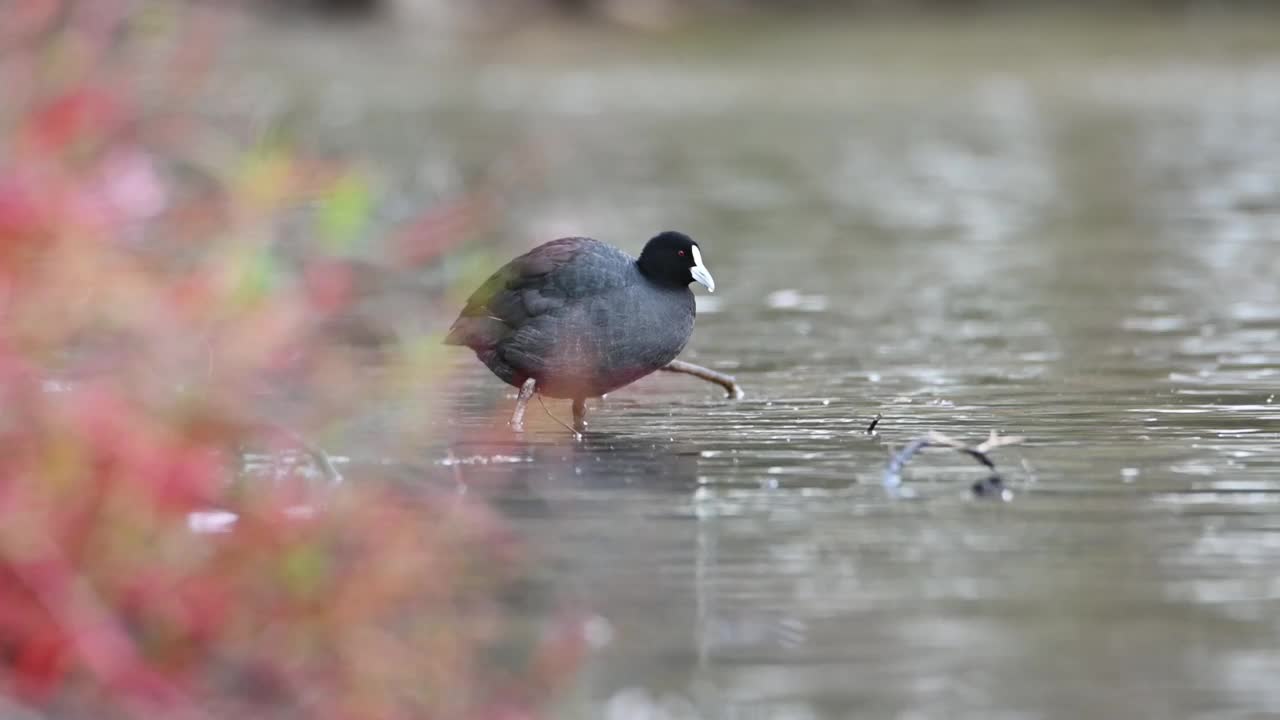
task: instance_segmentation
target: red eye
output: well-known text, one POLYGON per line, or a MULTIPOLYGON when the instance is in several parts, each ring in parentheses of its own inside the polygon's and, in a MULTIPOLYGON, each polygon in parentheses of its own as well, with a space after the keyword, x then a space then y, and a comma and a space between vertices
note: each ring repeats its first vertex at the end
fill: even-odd
POLYGON ((678 252, 678 256, 682 257, 686 254, 684 250, 679 250, 678 252))

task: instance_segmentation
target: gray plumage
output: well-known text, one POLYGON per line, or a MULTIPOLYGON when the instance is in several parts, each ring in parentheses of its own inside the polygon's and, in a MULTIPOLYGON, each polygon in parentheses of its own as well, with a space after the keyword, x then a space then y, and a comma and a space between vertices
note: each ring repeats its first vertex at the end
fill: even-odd
POLYGON ((694 243, 679 233, 667 233, 658 237, 678 236, 685 245, 671 244, 668 259, 664 240, 661 253, 641 261, 609 245, 587 237, 562 238, 539 246, 498 270, 472 295, 444 341, 449 344, 468 346, 497 377, 517 388, 530 378, 536 379, 538 391, 552 397, 571 398, 595 397, 618 389, 667 365, 681 353, 692 332, 695 316, 694 295, 689 289, 691 260, 682 248, 694 243))

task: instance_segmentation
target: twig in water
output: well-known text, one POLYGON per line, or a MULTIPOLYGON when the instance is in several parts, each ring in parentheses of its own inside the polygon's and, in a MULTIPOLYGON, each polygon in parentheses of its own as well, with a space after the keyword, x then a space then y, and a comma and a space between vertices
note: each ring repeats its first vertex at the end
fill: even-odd
POLYGON ((330 484, 336 485, 344 482, 344 478, 325 451, 318 446, 313 444, 298 433, 285 426, 263 422, 257 426, 269 434, 273 434, 286 439, 293 444, 307 456, 330 484))
POLYGON ((581 432, 565 423, 553 414, 546 407, 541 394, 537 394, 537 398, 540 405, 548 417, 549 417, 555 422, 573 434, 575 440, 581 441, 583 437, 581 432))
POLYGON ((897 489, 902 483, 901 472, 906 463, 919 451, 929 446, 950 448, 969 456, 990 470, 990 476, 984 481, 974 483, 973 490, 976 494, 983 495, 990 491, 999 489, 1003 482, 990 455, 992 451, 998 448, 1022 443, 1025 438, 1018 436, 1001 436, 993 430, 987 440, 975 446, 971 446, 938 432, 931 432, 910 442, 891 458, 884 472, 883 485, 889 489, 897 489))

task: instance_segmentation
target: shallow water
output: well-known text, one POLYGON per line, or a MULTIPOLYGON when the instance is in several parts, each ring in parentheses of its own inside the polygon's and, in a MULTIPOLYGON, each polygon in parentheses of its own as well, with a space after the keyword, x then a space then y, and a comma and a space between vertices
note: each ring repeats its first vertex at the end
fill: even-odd
POLYGON ((458 350, 446 414, 424 429, 423 461, 490 489, 527 539, 545 579, 607 621, 611 640, 590 662, 562 713, 581 718, 1116 717, 1244 717, 1280 713, 1280 353, 1280 52, 1250 27, 1154 28, 1053 33, 1046 20, 1044 49, 1020 63, 1002 54, 999 32, 904 33, 903 50, 881 32, 825 29, 809 47, 803 35, 760 31, 698 50, 621 47, 588 64, 554 45, 493 53, 464 67, 390 42, 353 63, 338 43, 287 56, 297 63, 343 63, 327 85, 293 77, 298 93, 343 110, 319 113, 312 134, 379 161, 396 196, 381 210, 387 223, 457 188, 513 147, 536 146, 541 179, 505 197, 494 258, 561 234, 588 233, 635 251, 657 229, 684 228, 701 241, 719 291, 699 297, 699 322, 684 358, 735 374, 748 393, 738 402, 689 377, 656 375, 591 406, 591 434, 577 444, 534 404, 522 439, 501 430, 513 393, 458 350), (1026 444, 996 452, 1011 495, 979 500, 968 491, 981 469, 957 453, 925 452, 904 473, 915 499, 892 498, 879 483, 890 450, 931 429, 977 441, 992 431, 1027 436, 1026 444), (884 415, 875 438, 863 432, 875 413, 884 415))

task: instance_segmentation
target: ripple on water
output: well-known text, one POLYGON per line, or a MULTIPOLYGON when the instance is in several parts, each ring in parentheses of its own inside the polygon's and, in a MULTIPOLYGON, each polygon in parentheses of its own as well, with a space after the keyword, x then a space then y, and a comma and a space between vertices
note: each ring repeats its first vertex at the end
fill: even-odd
MULTIPOLYGON (((677 221, 713 244, 717 295, 697 292, 699 323, 685 358, 737 374, 749 397, 736 403, 689 377, 652 377, 592 405, 590 435, 578 444, 534 407, 523 438, 505 433, 509 391, 472 363, 450 379, 448 412, 424 433, 422 457, 495 496, 554 585, 606 618, 614 641, 585 674, 585 717, 668 717, 1035 716, 1052 707, 1066 717, 1181 716, 1211 708, 1244 717, 1276 714, 1280 489, 1280 312, 1273 177, 1280 160, 1277 63, 1244 56, 1219 64, 1187 59, 1183 37, 1168 54, 1126 45, 1123 63, 1090 50, 1048 73, 1004 63, 995 69, 884 63, 850 75, 848 42, 804 75, 705 59, 654 66, 653 55, 571 68, 509 64, 462 72, 401 63, 372 88, 421 87, 420 75, 435 73, 431 103, 450 114, 373 117, 410 139, 432 126, 432 140, 387 149, 384 166, 414 178, 424 167, 453 169, 456 152, 476 167, 489 167, 493 147, 522 146, 537 127, 574 140, 539 147, 557 182, 523 189, 507 211, 513 237, 552 224, 601 227, 634 250, 645 232, 677 221), (993 429, 1030 438, 997 459, 1015 493, 1012 503, 975 502, 967 487, 982 472, 952 452, 920 456, 903 473, 917 500, 898 502, 878 482, 889 451, 932 429, 979 440, 993 429), (860 433, 881 412, 876 438, 860 433)), ((450 189, 418 184, 390 202, 410 209, 450 189)), ((359 144, 385 135, 360 131, 359 144)))

